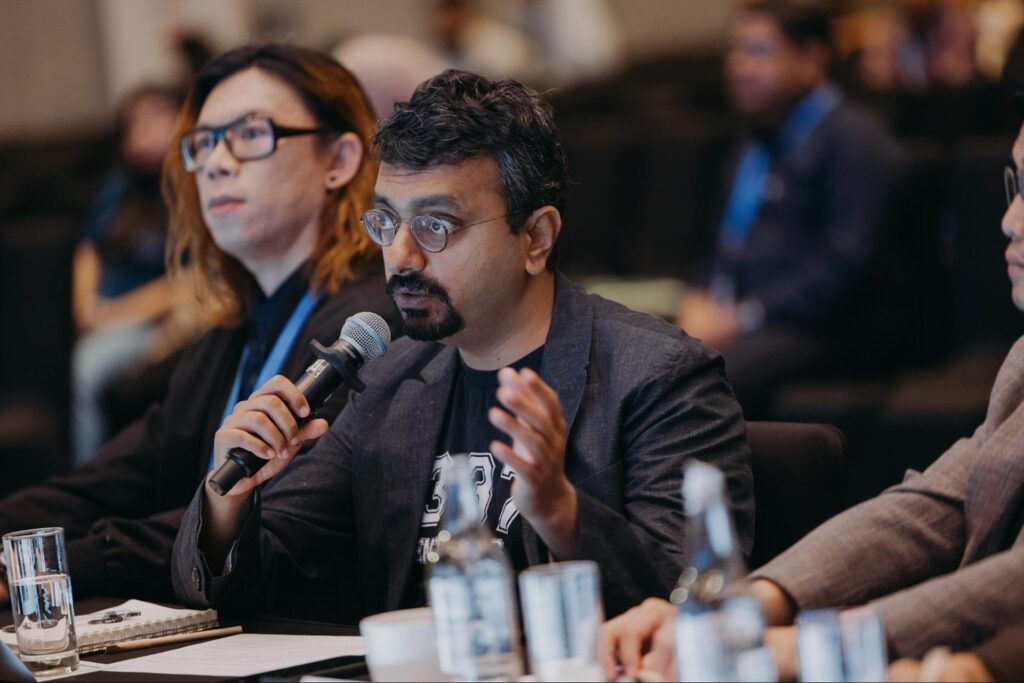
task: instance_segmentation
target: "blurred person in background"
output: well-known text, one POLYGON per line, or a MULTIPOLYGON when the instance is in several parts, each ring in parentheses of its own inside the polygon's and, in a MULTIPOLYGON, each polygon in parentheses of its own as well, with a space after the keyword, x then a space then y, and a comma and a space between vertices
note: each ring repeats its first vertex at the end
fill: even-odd
MULTIPOLYGON (((73 454, 76 465, 85 462, 109 436, 103 404, 104 392, 130 372, 153 358, 159 344, 161 353, 173 352, 160 328, 174 310, 185 312, 184 306, 174 307, 175 295, 164 268, 167 222, 166 209, 160 196, 160 169, 171 142, 182 94, 171 88, 144 86, 125 98, 118 120, 122 162, 108 175, 87 221, 82 238, 75 251, 73 266, 73 312, 80 336, 75 345, 72 363, 73 395, 73 454)), ((167 327, 181 342, 188 341, 188 325, 179 324, 186 314, 167 327)))
POLYGON ((901 0, 891 5, 867 9, 858 19, 860 27, 854 78, 868 90, 923 92, 934 89, 968 85, 977 77, 976 54, 977 29, 974 0, 901 0))
POLYGON ((432 22, 434 40, 444 59, 454 67, 493 78, 507 78, 528 79, 533 72, 535 56, 529 41, 522 31, 512 24, 490 16, 484 11, 479 0, 435 0, 432 22))
POLYGON ((578 82, 594 80, 611 75, 625 64, 625 47, 616 18, 605 0, 522 0, 519 6, 519 24, 531 46, 535 59, 533 79, 546 86, 568 86, 578 82))
POLYGON ((828 78, 830 62, 829 16, 823 4, 798 0, 750 0, 740 3, 724 72, 733 108, 746 127, 719 227, 716 250, 707 277, 684 296, 678 321, 684 330, 725 354, 728 374, 748 420, 763 417, 776 390, 784 383, 814 374, 842 372, 885 355, 893 342, 894 314, 886 303, 891 297, 885 277, 885 230, 901 156, 891 137, 869 114, 848 101, 828 78))
MULTIPOLYGON (((1019 679, 1023 669, 1020 622, 1024 621, 1024 470, 1022 439, 1024 432, 1024 341, 1021 337, 1009 352, 992 389, 986 418, 971 437, 957 441, 923 473, 909 471, 904 481, 879 495, 836 516, 748 577, 750 592, 761 601, 769 626, 764 641, 774 647, 782 680, 796 675, 797 631, 791 624, 800 610, 868 605, 882 617, 890 657, 920 658, 936 645, 966 650, 999 633, 993 640, 950 662, 952 680, 1019 679)), ((603 627, 602 657, 610 676, 621 662, 628 677, 645 668, 675 678, 674 623, 679 608, 665 600, 653 598, 603 627)), ((1024 127, 1020 125, 1004 180, 1008 205, 1000 228, 1009 241, 1003 262, 991 266, 1007 268, 1013 305, 1024 310, 1024 127)), ((922 673, 914 661, 894 665, 893 680, 922 673)), ((1024 117, 1024 82, 1013 95, 1017 110, 1024 117)))
MULTIPOLYGON (((95 595, 171 600, 170 554, 183 509, 212 465, 213 435, 236 402, 277 372, 295 378, 313 361, 309 340, 332 344, 347 317, 363 310, 377 312, 394 323, 399 319, 386 293, 379 250, 362 229, 358 216, 371 206, 377 164, 366 152, 374 127, 373 112, 354 78, 328 55, 296 47, 275 45, 239 48, 215 58, 196 76, 172 136, 175 144, 164 165, 163 189, 170 216, 170 276, 184 280, 214 328, 189 347, 176 367, 165 399, 103 446, 94 459, 64 476, 21 490, 0 501, 0 533, 41 526, 64 526, 70 571, 78 598, 95 595)), ((348 392, 336 392, 317 415, 331 421, 344 404, 348 392)), ((8 597, 0 577, 0 600, 8 597)))
POLYGON ((522 0, 500 4, 501 13, 487 12, 499 6, 492 3, 489 8, 478 0, 437 0, 433 17, 435 41, 443 57, 451 66, 495 78, 512 78, 546 87, 560 87, 609 76, 622 67, 625 61, 625 46, 614 15, 605 0, 522 0))
POLYGON ((362 34, 345 40, 332 51, 333 56, 355 76, 368 96, 379 122, 389 116, 397 102, 409 100, 417 85, 452 66, 441 54, 429 45, 410 37, 388 34, 362 34))

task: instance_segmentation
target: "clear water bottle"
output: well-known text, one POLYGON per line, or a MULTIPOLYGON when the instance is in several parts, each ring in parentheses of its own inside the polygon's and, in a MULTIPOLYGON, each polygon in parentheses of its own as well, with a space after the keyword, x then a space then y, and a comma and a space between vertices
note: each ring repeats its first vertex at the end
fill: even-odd
POLYGON ((778 675, 773 671, 751 671, 751 664, 765 661, 763 657, 753 655, 762 647, 765 621, 760 603, 753 597, 736 590, 736 584, 746 572, 727 501, 724 474, 712 466, 694 460, 685 465, 683 493, 687 523, 686 552, 687 564, 669 598, 680 607, 676 627, 677 668, 680 681, 726 681, 750 679, 772 680, 778 675))
POLYGON ((503 550, 496 546, 490 532, 481 522, 483 516, 477 497, 473 469, 464 455, 452 455, 441 475, 445 480, 446 502, 435 550, 428 558, 428 594, 434 617, 439 665, 443 676, 450 681, 485 681, 514 680, 523 674, 519 624, 513 587, 513 574, 503 550))

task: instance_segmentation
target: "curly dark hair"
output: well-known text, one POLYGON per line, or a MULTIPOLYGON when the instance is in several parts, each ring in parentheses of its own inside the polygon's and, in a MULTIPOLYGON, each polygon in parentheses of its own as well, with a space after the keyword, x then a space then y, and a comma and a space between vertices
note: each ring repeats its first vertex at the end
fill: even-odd
MULTIPOLYGON (((529 214, 543 206, 552 206, 564 214, 566 188, 569 182, 566 158, 551 106, 540 94, 513 80, 491 80, 469 72, 450 69, 420 84, 408 102, 397 103, 392 113, 380 126, 374 138, 381 163, 416 170, 457 163, 482 156, 492 156, 496 162, 506 202, 509 223, 513 233, 518 233, 529 214)), ((557 243, 547 261, 547 270, 554 270, 557 260, 557 243)))

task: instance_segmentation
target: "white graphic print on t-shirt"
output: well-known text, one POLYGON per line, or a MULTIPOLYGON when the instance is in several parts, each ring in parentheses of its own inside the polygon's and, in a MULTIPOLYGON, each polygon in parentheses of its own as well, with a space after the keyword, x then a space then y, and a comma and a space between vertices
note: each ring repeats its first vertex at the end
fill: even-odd
MULTIPOLYGON (((497 462, 490 452, 483 453, 471 452, 468 457, 476 486, 476 493, 482 524, 487 523, 496 534, 495 544, 504 548, 504 541, 519 514, 519 510, 511 496, 511 483, 515 477, 514 470, 505 464, 497 462), (495 500, 496 491, 501 500, 495 500), (499 481, 494 480, 497 474, 499 481)), ((419 563, 426 564, 437 543, 436 535, 447 502, 446 473, 451 457, 446 451, 435 459, 431 472, 432 488, 423 513, 420 536, 417 547, 416 558, 419 563)))

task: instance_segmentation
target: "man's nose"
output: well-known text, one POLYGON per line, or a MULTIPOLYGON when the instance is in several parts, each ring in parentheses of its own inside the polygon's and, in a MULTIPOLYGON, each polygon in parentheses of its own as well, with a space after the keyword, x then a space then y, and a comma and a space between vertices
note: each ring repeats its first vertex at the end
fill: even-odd
POLYGON ((398 274, 407 272, 423 270, 426 264, 426 258, 423 250, 413 236, 407 222, 403 222, 397 231, 392 244, 383 248, 384 259, 388 274, 398 274))

